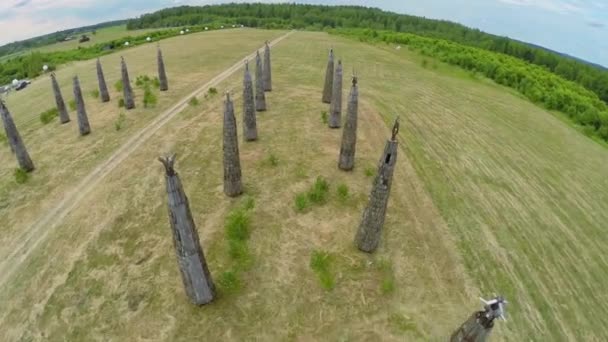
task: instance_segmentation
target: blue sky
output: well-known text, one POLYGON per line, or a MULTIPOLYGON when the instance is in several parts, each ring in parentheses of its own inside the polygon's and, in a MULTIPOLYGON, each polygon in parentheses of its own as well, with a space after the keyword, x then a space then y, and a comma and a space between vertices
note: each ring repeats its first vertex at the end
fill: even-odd
MULTIPOLYGON (((329 0, 323 1, 303 0, 297 2, 335 4, 352 4, 377 7, 397 12, 454 21, 492 33, 507 36, 540 45, 597 63, 608 66, 608 0, 396 0, 329 0)), ((0 0, 0 44, 6 43, 64 29, 116 19, 132 17, 161 8, 184 4, 197 5, 222 2, 223 1, 187 0, 0 0)), ((281 1, 266 1, 261 2, 283 2, 281 1)))

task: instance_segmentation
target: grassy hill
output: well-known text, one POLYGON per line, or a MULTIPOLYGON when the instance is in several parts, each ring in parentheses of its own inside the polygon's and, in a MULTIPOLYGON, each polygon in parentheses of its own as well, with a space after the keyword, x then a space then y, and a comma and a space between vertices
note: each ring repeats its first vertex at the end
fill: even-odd
MULTIPOLYGON (((221 124, 222 100, 220 95, 199 96, 201 104, 185 108, 119 165, 65 216, 10 278, 0 285, 0 340, 188 340, 197 339, 442 341, 479 305, 477 297, 500 293, 510 301, 508 321, 497 323, 492 340, 568 340, 603 341, 608 335, 607 310, 602 299, 607 264, 605 235, 608 156, 606 149, 506 88, 454 68, 387 45, 370 45, 321 33, 296 32, 273 48, 273 92, 267 95, 269 111, 258 115, 259 142, 240 144, 246 197, 230 200, 222 194, 221 124), (162 168, 155 157, 171 151, 178 153, 177 164, 220 297, 212 304, 201 308, 190 305, 184 296, 173 252, 166 209, 162 168), (345 64, 345 75, 355 68, 360 83, 360 128, 355 172, 345 173, 336 169, 341 131, 326 129, 321 113, 329 108, 319 102, 328 47, 333 46, 345 64), (401 118, 400 149, 383 241, 376 255, 364 255, 353 248, 353 237, 369 191, 373 169, 390 133, 388 125, 398 114, 401 118), (236 265, 229 253, 224 226, 228 215, 253 199, 255 206, 250 210, 251 234, 244 264, 236 265), (295 210, 294 196, 308 189, 319 175, 331 184, 326 203, 301 213, 295 210), (327 291, 309 265, 313 254, 329 253, 328 273, 335 287, 327 291), (338 185, 347 185, 349 196, 339 196, 338 185)), ((123 128, 115 130, 119 114, 115 89, 112 104, 101 104, 90 95, 86 99, 93 135, 79 139, 74 122, 64 127, 55 122, 44 126, 34 119, 36 114, 53 106, 49 79, 37 79, 26 92, 12 94, 8 103, 38 169, 27 184, 19 185, 13 180, 14 159, 6 145, 0 149, 0 261, 22 262, 6 258, 32 224, 71 192, 82 178, 174 103, 271 39, 284 35, 283 31, 229 30, 177 37, 162 42, 171 88, 154 109, 144 109, 138 92, 138 110, 127 112, 123 128)), ((70 77, 79 73, 86 95, 96 87, 93 61, 75 63, 57 71, 65 99, 71 98, 70 77)), ((132 77, 156 74, 153 44, 124 51, 132 77)), ((233 91, 240 125, 242 74, 241 70, 217 86, 219 93, 233 91)), ((119 78, 119 55, 102 57, 109 85, 119 78)))

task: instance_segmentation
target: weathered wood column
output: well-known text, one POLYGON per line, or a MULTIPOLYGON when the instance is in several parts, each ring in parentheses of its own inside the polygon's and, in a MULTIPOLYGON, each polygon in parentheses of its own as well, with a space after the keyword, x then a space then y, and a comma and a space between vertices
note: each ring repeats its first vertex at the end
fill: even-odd
POLYGON ((104 103, 110 101, 110 97, 109 93, 105 79, 101 63, 99 57, 96 62, 98 82, 101 101, 104 103))
POLYGON ((69 123, 70 119, 62 94, 54 73, 51 73, 50 78, 51 76, 52 86, 53 90, 56 104, 58 110, 60 123, 62 124, 69 123))
POLYGON ((257 131, 256 116, 254 100, 253 84, 249 69, 248 60, 245 63, 245 68, 243 86, 243 107, 244 111, 243 118, 243 129, 244 139, 247 141, 253 141, 257 140, 257 131))
POLYGON ((346 171, 351 171, 354 167, 356 149, 357 133, 358 109, 358 93, 357 78, 353 76, 351 89, 348 100, 346 120, 344 127, 339 159, 339 168, 346 171))
POLYGON ((121 69, 123 88, 124 99, 125 103, 125 107, 127 110, 135 108, 134 96, 132 88, 130 83, 129 76, 126 63, 123 57, 121 57, 121 69))
POLYGON ((397 119, 393 128, 393 132, 391 140, 387 141, 385 148, 379 163, 378 171, 373 183, 367 206, 364 211, 362 218, 355 240, 357 247, 362 251, 370 253, 375 251, 380 241, 382 233, 391 187, 394 168, 397 158, 398 145, 396 140, 396 136, 399 130, 399 123, 397 119))
POLYGON ((174 245, 179 267, 186 293, 193 304, 200 305, 207 304, 213 300, 215 296, 215 286, 212 280, 199 239, 199 238, 190 208, 188 199, 185 193, 180 179, 174 168, 175 159, 175 155, 165 158, 159 158, 165 169, 166 190, 168 198, 168 210, 174 245))
POLYGON ((227 196, 232 197, 236 197, 242 193, 241 174, 240 160, 238 144, 237 128, 233 104, 228 93, 227 92, 224 107, 223 138, 223 153, 224 175, 224 191, 227 196))
POLYGON ((169 89, 168 86, 168 81, 165 68, 162 52, 159 44, 158 49, 157 56, 158 64, 158 68, 160 87, 160 91, 166 91, 169 89))
POLYGON ((335 72, 332 87, 332 98, 330 106, 330 116, 328 122, 330 128, 340 128, 341 124, 342 97, 342 85, 343 73, 342 64, 339 60, 335 72))
POLYGON ((11 115, 3 100, 0 98, 0 113, 8 141, 12 151, 15 155, 19 166, 23 171, 29 172, 33 171, 35 167, 24 144, 11 115))
POLYGON ((79 82, 78 76, 74 76, 73 81, 73 89, 77 110, 77 115, 79 130, 81 136, 88 135, 91 131, 89 122, 81 89, 79 82))
POLYGON ((485 301, 484 310, 473 313, 450 337, 450 342, 487 342, 494 325, 494 323, 497 318, 504 318, 504 307, 507 302, 503 297, 499 296, 489 301, 485 301))
POLYGON ((334 58, 333 49, 330 49, 328 62, 326 69, 325 80, 323 92, 322 101, 324 103, 331 104, 333 86, 334 70, 334 58))
POLYGON ((271 60, 270 47, 268 41, 266 41, 265 45, 264 60, 264 64, 263 69, 264 73, 263 77, 264 81, 264 91, 272 91, 272 79, 271 64, 271 60))
POLYGON ((266 111, 266 103, 264 89, 263 71, 261 59, 260 55, 258 50, 256 57, 256 70, 255 77, 256 75, 255 86, 255 103, 256 111, 266 111))

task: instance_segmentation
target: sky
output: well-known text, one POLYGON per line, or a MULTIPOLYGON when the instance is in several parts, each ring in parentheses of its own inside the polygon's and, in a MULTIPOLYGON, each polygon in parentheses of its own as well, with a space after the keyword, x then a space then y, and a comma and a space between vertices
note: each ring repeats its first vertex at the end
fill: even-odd
MULTIPOLYGON (((608 0, 349 0, 296 0, 296 2, 331 4, 349 4, 376 7, 396 12, 453 21, 491 33, 501 35, 536 44, 608 67, 608 0)), ((98 23, 104 21, 129 18, 166 7, 181 5, 200 5, 225 2, 244 2, 246 1, 197 0, 0 0, 0 45, 60 30, 98 23)), ((254 2, 285 2, 277 0, 257 0, 254 2)))

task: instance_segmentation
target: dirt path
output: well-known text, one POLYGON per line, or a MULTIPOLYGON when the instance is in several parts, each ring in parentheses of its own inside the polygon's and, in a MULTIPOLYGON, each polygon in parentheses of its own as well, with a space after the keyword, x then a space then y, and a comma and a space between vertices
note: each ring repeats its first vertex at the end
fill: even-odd
MULTIPOLYGON (((128 157, 170 120, 188 106, 188 101, 193 97, 202 94, 209 88, 215 86, 229 77, 242 68, 244 62, 255 58, 255 51, 236 63, 193 92, 183 98, 173 106, 156 118, 148 125, 132 137, 105 161, 94 169, 52 209, 42 214, 38 220, 22 232, 20 236, 15 239, 15 243, 6 250, 13 252, 0 256, 0 287, 4 285, 38 246, 80 202, 84 198, 99 184, 101 180, 128 157)), ((270 42, 271 47, 275 45, 293 33, 292 31, 270 42)))

